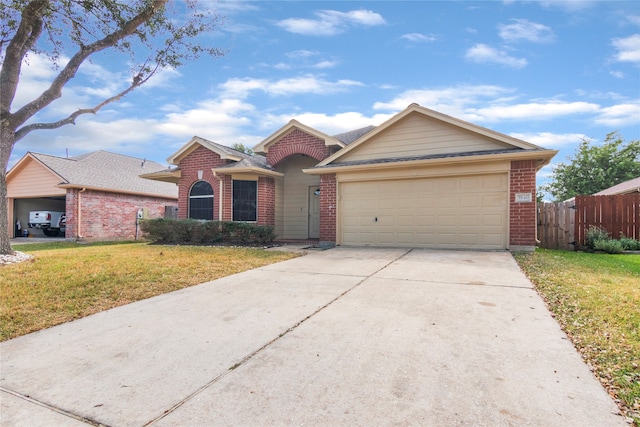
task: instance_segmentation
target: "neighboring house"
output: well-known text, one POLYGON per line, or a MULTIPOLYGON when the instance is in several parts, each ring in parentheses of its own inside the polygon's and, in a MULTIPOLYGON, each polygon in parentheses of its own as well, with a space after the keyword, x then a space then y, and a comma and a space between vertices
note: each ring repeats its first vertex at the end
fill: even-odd
POLYGON ((596 193, 593 195, 611 195, 628 194, 633 193, 640 192, 640 177, 635 178, 618 184, 596 193))
POLYGON ((337 135, 331 136, 293 120, 254 147, 254 157, 196 136, 167 159, 176 168, 141 175, 149 179, 177 183, 179 188, 179 217, 215 220, 245 221, 274 226, 279 240, 317 240, 320 245, 398 246, 411 247, 532 250, 536 242, 536 172, 557 153, 485 128, 413 104, 378 127, 372 126, 337 135))
MULTIPOLYGON (((149 217, 163 217, 167 206, 176 207, 178 192, 176 185, 146 180, 139 177, 141 173, 163 170, 165 166, 145 160, 103 151, 97 151, 74 157, 66 158, 30 152, 17 162, 7 174, 9 220, 13 225, 10 235, 14 238, 16 231, 15 223, 19 220, 23 229, 27 228, 29 212, 35 210, 66 211, 66 238, 71 239, 132 239, 137 237, 138 229, 136 218, 139 210, 149 217)), ((31 228, 29 234, 41 237, 43 231, 31 228)))

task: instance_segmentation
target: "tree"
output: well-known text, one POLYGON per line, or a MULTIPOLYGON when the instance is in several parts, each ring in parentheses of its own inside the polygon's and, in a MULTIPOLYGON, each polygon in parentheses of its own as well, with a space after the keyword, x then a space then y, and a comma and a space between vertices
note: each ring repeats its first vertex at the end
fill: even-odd
POLYGON ((95 114, 106 105, 118 100, 146 82, 163 68, 174 68, 203 55, 220 56, 225 54, 221 50, 203 45, 198 36, 214 29, 220 22, 214 11, 200 8, 196 0, 184 0, 180 2, 160 0, 12 0, 4 1, 0 11, 0 57, 2 61, 0 72, 0 161, 2 166, 0 177, 0 254, 10 254, 6 175, 10 156, 16 143, 32 131, 57 128, 74 123, 80 115, 95 114), (60 119, 54 122, 40 123, 33 117, 62 96, 62 90, 76 74, 82 64, 95 54, 106 49, 112 49, 129 56, 132 64, 130 81, 123 85, 124 89, 94 106, 61 113, 60 119), (29 55, 46 55, 57 75, 39 96, 13 111, 13 104, 20 80, 21 69, 29 59, 29 55))
POLYGON ((248 147, 245 147, 244 144, 240 143, 234 143, 232 147, 234 149, 243 153, 253 156, 254 154, 252 149, 248 147))
POLYGON ((623 139, 616 131, 607 135, 602 145, 592 145, 590 140, 584 138, 577 148, 573 158, 569 157, 569 163, 560 163, 553 168, 552 180, 549 184, 542 186, 541 190, 550 193, 556 201, 566 200, 577 195, 589 195, 633 178, 640 177, 640 141, 636 140, 625 144, 623 139))

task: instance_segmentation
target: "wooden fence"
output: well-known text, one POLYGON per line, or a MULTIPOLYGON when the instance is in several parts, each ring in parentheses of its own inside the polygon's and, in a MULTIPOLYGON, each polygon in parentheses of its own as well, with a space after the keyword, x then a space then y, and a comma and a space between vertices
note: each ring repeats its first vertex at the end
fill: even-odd
POLYGON ((612 238, 618 238, 622 235, 640 240, 640 192, 623 195, 599 196, 577 196, 573 202, 538 203, 537 212, 538 238, 542 248, 572 250, 585 244, 586 231, 592 226, 600 227, 606 230, 612 238))
POLYGON ((617 239, 622 235, 636 239, 640 239, 640 193, 631 193, 631 194, 607 196, 578 196, 575 198, 576 210, 576 215, 575 232, 576 240, 580 245, 584 245, 586 232, 590 226, 595 226, 603 228, 609 233, 612 238, 617 239))
POLYGON ((537 217, 538 239, 542 248, 553 249, 574 250, 575 215, 574 202, 556 202, 554 203, 539 203, 537 206, 537 217))

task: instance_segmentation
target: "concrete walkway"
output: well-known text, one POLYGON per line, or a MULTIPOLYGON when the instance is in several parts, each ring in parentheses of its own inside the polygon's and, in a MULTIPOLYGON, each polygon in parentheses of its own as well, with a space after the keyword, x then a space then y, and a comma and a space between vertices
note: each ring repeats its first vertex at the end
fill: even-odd
POLYGON ((3 426, 49 426, 53 425, 162 426, 388 425, 465 426, 626 426, 616 407, 573 348, 508 252, 482 252, 337 248, 272 265, 121 307, 0 344, 0 419, 3 426))

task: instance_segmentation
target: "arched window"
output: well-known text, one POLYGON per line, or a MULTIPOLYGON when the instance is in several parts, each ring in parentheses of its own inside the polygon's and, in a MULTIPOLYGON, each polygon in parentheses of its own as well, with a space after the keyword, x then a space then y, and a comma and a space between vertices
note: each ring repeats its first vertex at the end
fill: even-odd
POLYGON ((191 188, 189 194, 189 218, 194 219, 213 220, 213 201, 214 195, 212 186, 207 181, 197 181, 191 188))

